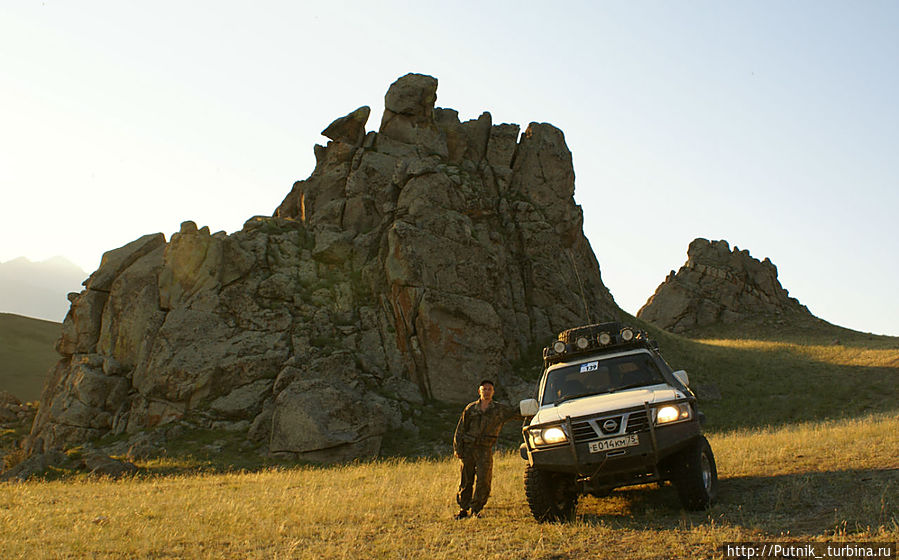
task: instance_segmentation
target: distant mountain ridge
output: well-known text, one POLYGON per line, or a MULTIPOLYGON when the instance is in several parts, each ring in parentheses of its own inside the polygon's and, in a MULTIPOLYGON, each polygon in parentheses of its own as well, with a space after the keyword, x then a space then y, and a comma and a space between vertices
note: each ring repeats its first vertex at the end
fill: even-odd
POLYGON ((24 257, 0 263, 0 311, 24 316, 58 322, 63 320, 69 308, 68 293, 81 291, 81 284, 88 275, 79 267, 63 257, 57 256, 36 263, 24 257))

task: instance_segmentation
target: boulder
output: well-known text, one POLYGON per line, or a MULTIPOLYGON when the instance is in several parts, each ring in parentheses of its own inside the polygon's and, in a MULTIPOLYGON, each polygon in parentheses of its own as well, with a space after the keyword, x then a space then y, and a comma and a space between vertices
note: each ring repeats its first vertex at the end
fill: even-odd
POLYGON ((343 117, 338 118, 323 130, 321 134, 336 142, 341 142, 355 146, 360 146, 365 136, 365 126, 370 114, 370 108, 367 106, 363 106, 343 117))
POLYGON ((5 407, 20 406, 22 403, 17 397, 8 391, 0 390, 0 407, 5 407))
POLYGON ((44 474, 52 467, 67 467, 74 466, 74 463, 63 453, 57 450, 50 450, 44 453, 39 453, 31 454, 28 458, 0 474, 0 482, 12 481, 15 482, 23 482, 33 478, 36 478, 44 474))
POLYGON ((378 149, 386 154, 408 158, 436 156, 446 160, 449 156, 446 134, 437 125, 434 114, 434 105, 436 98, 437 80, 432 77, 419 74, 407 74, 392 84, 385 96, 385 105, 377 141, 378 149))
POLYGON ((144 236, 120 248, 109 251, 103 254, 99 268, 83 284, 90 290, 109 291, 114 280, 125 270, 142 257, 165 245, 165 237, 161 232, 144 236))
POLYGON ((295 381, 279 394, 273 406, 270 449, 273 454, 287 453, 304 460, 321 461, 342 461, 360 457, 376 455, 380 447, 381 440, 388 427, 388 421, 373 395, 364 396, 358 389, 348 385, 331 383, 322 379, 295 381))
POLYGON ((146 357, 142 352, 146 352, 165 319, 165 312, 160 309, 159 298, 158 275, 164 264, 164 246, 160 246, 137 260, 128 268, 120 273, 110 287, 109 297, 103 308, 98 339, 97 352, 106 357, 107 369, 119 373, 132 369, 146 357))
POLYGON ((272 391, 273 384, 271 379, 263 379, 236 388, 229 393, 212 401, 209 406, 211 411, 227 418, 250 418, 259 413, 263 403, 272 391))
POLYGON ((102 453, 87 453, 82 459, 83 468, 91 474, 102 476, 106 476, 117 479, 127 475, 135 474, 138 470, 137 466, 130 462, 125 460, 116 459, 102 453))
POLYGON ((78 294, 70 294, 71 307, 64 320, 60 337, 56 344, 57 351, 64 356, 71 356, 77 353, 91 353, 95 351, 100 334, 102 313, 109 294, 103 291, 87 289, 78 294))
POLYGON ((18 423, 27 417, 34 416, 30 406, 22 403, 19 399, 9 392, 4 391, 0 391, 0 424, 12 425, 18 423))
POLYGON ((0 404, 0 425, 15 423, 19 418, 19 405, 4 405, 0 404))
POLYGON ((416 118, 426 122, 433 120, 432 112, 434 107, 438 82, 436 78, 426 75, 411 73, 398 78, 391 86, 385 96, 385 112, 416 118))

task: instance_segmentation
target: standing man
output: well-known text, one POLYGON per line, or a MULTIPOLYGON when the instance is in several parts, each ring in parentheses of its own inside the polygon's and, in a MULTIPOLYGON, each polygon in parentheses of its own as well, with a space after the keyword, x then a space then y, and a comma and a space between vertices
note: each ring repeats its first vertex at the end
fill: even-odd
POLYGON ((523 418, 517 409, 493 401, 495 386, 491 380, 483 380, 478 389, 479 399, 467 405, 463 411, 455 431, 453 440, 454 456, 462 460, 460 484, 456 499, 461 509, 454 518, 462 519, 472 515, 480 518, 480 512, 488 500, 491 488, 494 447, 503 424, 511 420, 523 418))

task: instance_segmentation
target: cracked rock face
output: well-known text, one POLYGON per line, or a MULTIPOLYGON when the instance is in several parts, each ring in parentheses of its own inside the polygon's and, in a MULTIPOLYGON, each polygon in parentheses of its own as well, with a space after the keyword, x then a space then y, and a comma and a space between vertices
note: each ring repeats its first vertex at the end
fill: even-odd
POLYGON ((726 241, 711 241, 699 238, 689 244, 687 263, 677 272, 672 271, 655 293, 638 312, 636 316, 670 331, 680 333, 711 325, 736 323, 749 319, 776 318, 790 314, 797 314, 812 317, 811 313, 785 290, 779 282, 776 267, 769 259, 759 262, 745 250, 731 249, 726 241))
POLYGON ((511 364, 571 325, 617 318, 619 310, 601 280, 598 263, 582 231, 582 211, 574 200, 574 171, 563 133, 549 124, 532 123, 519 138, 518 125, 493 125, 489 113, 463 123, 452 109, 435 108, 437 79, 409 73, 390 86, 380 130, 364 132, 370 110, 364 106, 336 120, 322 132, 332 141, 315 148, 317 164, 309 179, 297 182, 271 217, 254 217, 231 236, 186 222, 167 242, 162 234, 148 235, 107 254, 80 294, 70 294, 72 305, 56 348, 63 357, 51 373, 29 441, 31 452, 63 448, 109 434, 132 434, 174 422, 243 432, 269 452, 328 462, 378 454, 383 433, 408 421, 409 404, 429 399, 461 403, 471 401, 478 382, 487 376, 510 388, 518 383, 511 364))

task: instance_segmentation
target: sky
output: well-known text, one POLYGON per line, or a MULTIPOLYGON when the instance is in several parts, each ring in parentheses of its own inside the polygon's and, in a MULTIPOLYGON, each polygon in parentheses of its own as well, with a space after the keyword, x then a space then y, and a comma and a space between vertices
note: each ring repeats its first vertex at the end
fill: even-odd
POLYGON ((781 284, 821 319, 860 331, 899 336, 899 219, 899 2, 768 1, 496 2, 350 2, 10 0, 0 4, 0 263, 22 256, 37 261, 61 254, 90 273, 98 266, 103 253, 151 232, 174 233, 185 219, 231 233, 253 215, 271 215, 296 180, 307 178, 314 166, 313 145, 328 141, 319 133, 333 120, 365 104, 372 108, 367 129, 377 129, 388 85, 408 71, 439 78, 437 106, 457 109, 463 121, 489 110, 495 123, 548 122, 563 130, 574 160, 577 202, 584 208, 584 229, 599 262, 604 281, 622 309, 635 314, 670 271, 684 265, 687 247, 694 238, 721 239, 777 264, 781 284))

